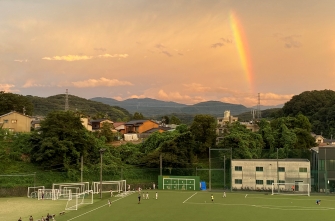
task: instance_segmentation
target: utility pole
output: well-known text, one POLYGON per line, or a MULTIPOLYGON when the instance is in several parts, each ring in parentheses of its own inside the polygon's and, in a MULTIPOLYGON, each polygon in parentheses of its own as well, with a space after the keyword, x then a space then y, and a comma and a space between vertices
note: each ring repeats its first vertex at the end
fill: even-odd
POLYGON ((226 176, 225 173, 226 175, 225 164, 225 154, 224 157, 224 190, 225 188, 226 180, 226 176))
POLYGON ((101 149, 99 150, 100 154, 100 165, 101 163, 100 168, 100 199, 102 199, 102 155, 106 149, 101 149))
POLYGON ((68 89, 66 89, 65 100, 65 111, 68 111, 69 109, 68 96, 68 89))
POLYGON ((279 148, 277 148, 277 190, 279 193, 279 172, 278 169, 279 171, 278 162, 278 152, 279 148))
POLYGON ((81 155, 81 182, 83 182, 83 155, 81 155))
POLYGON ((209 146, 209 191, 211 191, 211 149, 209 146))
POLYGON ((160 176, 162 176, 162 153, 160 153, 160 176))

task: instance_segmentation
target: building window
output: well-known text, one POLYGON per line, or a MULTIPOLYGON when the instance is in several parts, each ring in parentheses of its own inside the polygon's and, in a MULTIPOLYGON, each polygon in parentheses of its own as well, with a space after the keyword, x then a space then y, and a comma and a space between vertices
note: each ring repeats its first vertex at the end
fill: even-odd
POLYGON ((263 185, 263 180, 256 180, 256 184, 263 185))
POLYGON ((235 171, 242 171, 242 166, 235 166, 235 171))
POLYGON ((263 172, 263 167, 256 167, 256 171, 261 172, 263 172))
POLYGON ((307 172, 307 168, 299 168, 299 172, 307 172))
POLYGON ((4 123, 8 123, 8 119, 4 119, 3 122, 4 123))
POLYGON ((235 179, 235 184, 242 184, 242 179, 235 179))
POLYGON ((17 122, 17 120, 13 119, 11 121, 12 124, 16 124, 17 122))
POLYGON ((272 185, 273 182, 274 184, 274 180, 267 180, 266 183, 268 185, 272 185))
POLYGON ((279 185, 284 185, 285 181, 286 180, 280 180, 278 181, 279 185))
POLYGON ((285 172, 285 167, 278 167, 278 172, 285 172))

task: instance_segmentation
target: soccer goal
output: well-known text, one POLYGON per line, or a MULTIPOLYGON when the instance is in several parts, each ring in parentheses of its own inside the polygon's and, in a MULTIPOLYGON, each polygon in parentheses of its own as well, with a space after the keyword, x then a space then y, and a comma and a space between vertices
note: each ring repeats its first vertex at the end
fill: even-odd
POLYGON ((43 186, 37 186, 35 187, 28 187, 27 193, 27 197, 30 198, 38 198, 38 189, 40 189, 44 190, 46 188, 43 186))
POLYGON ((62 191, 65 189, 74 188, 78 188, 80 189, 76 192, 80 191, 78 192, 84 193, 82 192, 88 191, 90 190, 90 186, 89 182, 80 182, 78 183, 55 183, 52 185, 52 189, 58 190, 59 193, 62 194, 62 191))
POLYGON ((100 187, 100 182, 93 182, 92 187, 93 191, 95 194, 100 193, 100 188, 102 192, 103 193, 110 192, 111 189, 114 192, 119 192, 117 193, 125 192, 126 190, 126 180, 120 180, 118 181, 103 181, 100 187))
POLYGON ((72 193, 70 189, 69 192, 70 196, 71 194, 71 198, 68 200, 66 205, 65 210, 77 210, 78 208, 78 206, 85 204, 93 204, 93 192, 92 190, 88 191, 86 191, 83 193, 75 194, 77 193, 72 193))
POLYGON ((51 189, 38 189, 37 196, 38 200, 53 200, 57 199, 55 198, 56 194, 55 195, 55 190, 51 189))
POLYGON ((310 196, 310 184, 306 183, 297 182, 295 183, 272 183, 272 195, 279 195, 277 194, 286 195, 305 195, 310 196))

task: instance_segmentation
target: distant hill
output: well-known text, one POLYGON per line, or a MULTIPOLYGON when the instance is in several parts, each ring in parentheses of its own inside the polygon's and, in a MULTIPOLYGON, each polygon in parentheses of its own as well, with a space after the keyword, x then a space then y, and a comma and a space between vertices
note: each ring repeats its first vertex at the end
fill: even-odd
MULTIPOLYGON (((68 95, 69 103, 69 109, 73 111, 77 111, 90 116, 94 116, 98 114, 102 114, 103 115, 107 114, 113 121, 125 119, 130 119, 131 115, 127 110, 122 108, 118 106, 112 106, 102 103, 95 101, 89 100, 72 95, 68 95)), ((65 94, 60 94, 44 98, 30 95, 26 96, 29 100, 33 103, 34 109, 33 115, 38 116, 46 116, 49 112, 53 111, 57 111, 64 110, 65 106, 65 94)))
MULTIPOLYGON (((280 112, 281 108, 273 108, 269 109, 263 110, 261 112, 261 118, 274 118, 279 116, 277 115, 281 113, 280 112)), ((233 117, 238 117, 238 120, 241 121, 249 121, 253 120, 253 117, 251 111, 247 111, 249 112, 242 113, 235 116, 233 117)))
MULTIPOLYGON (((260 110, 265 110, 270 109, 281 108, 285 105, 284 104, 280 104, 278 105, 274 105, 270 106, 260 105, 260 110)), ((256 109, 259 107, 255 106, 251 106, 253 107, 250 107, 250 109, 256 109)))
POLYGON ((114 99, 110 98, 97 97, 90 100, 92 100, 111 105, 116 105, 121 107, 127 110, 132 114, 136 112, 140 112, 147 117, 156 117, 165 115, 178 114, 194 115, 199 114, 207 114, 212 115, 217 117, 222 116, 225 110, 230 110, 233 115, 239 114, 245 112, 246 112, 250 109, 242 105, 233 104, 216 101, 210 101, 198 103, 193 105, 189 105, 172 102, 167 102, 153 99, 149 98, 139 99, 135 98, 122 101, 118 101, 114 99))

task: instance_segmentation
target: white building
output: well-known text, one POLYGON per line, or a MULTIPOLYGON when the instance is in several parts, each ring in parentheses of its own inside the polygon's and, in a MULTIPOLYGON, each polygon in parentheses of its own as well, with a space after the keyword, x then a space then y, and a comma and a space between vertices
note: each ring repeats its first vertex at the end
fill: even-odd
POLYGON ((292 183, 296 185, 295 186, 295 191, 307 191, 307 185, 298 185, 301 184, 310 184, 310 164, 309 160, 305 159, 279 159, 277 162, 277 159, 242 159, 238 160, 232 160, 232 185, 233 189, 267 190, 271 190, 272 186, 272 183, 291 183, 286 185, 279 185, 281 190, 289 191, 292 187, 292 183))

